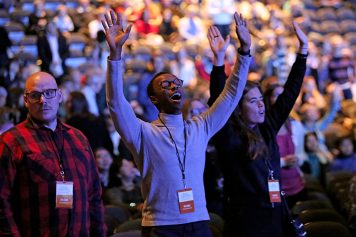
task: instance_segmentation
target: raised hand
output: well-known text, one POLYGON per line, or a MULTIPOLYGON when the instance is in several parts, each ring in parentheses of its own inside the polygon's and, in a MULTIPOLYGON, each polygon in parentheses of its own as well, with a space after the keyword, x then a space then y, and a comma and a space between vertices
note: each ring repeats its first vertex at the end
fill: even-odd
POLYGON ((248 28, 247 20, 243 18, 242 14, 238 14, 236 11, 234 14, 234 17, 236 25, 236 32, 241 45, 240 48, 241 46, 242 51, 246 52, 250 49, 251 43, 251 37, 248 28))
POLYGON ((308 47, 308 39, 304 32, 301 29, 299 25, 296 21, 293 21, 293 27, 300 44, 300 53, 305 54, 307 53, 308 47))
POLYGON ((105 14, 105 21, 103 18, 101 21, 105 31, 107 43, 108 43, 110 50, 110 54, 109 58, 112 60, 120 60, 121 58, 122 47, 128 38, 131 30, 132 25, 128 26, 125 31, 123 30, 122 19, 120 14, 118 12, 117 16, 114 11, 111 10, 109 14, 105 14))
POLYGON ((214 55, 214 65, 219 66, 223 65, 224 63, 224 59, 225 53, 230 41, 230 37, 228 35, 225 40, 224 40, 219 31, 217 27, 213 26, 210 26, 208 30, 208 38, 210 46, 211 49, 214 55))

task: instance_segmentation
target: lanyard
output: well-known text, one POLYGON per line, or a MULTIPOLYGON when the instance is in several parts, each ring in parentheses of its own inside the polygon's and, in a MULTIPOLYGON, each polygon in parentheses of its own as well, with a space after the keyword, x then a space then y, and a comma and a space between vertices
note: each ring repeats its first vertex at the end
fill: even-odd
POLYGON ((51 132, 52 137, 56 146, 56 149, 54 149, 58 152, 55 152, 59 163, 60 173, 63 182, 65 181, 64 176, 65 178, 65 174, 63 166, 63 159, 62 159, 64 147, 64 138, 62 130, 57 136, 57 133, 55 132, 51 132))
POLYGON ((185 175, 185 171, 186 153, 186 140, 187 142, 186 133, 186 129, 185 122, 183 119, 184 131, 184 144, 183 159, 183 163, 181 160, 177 145, 176 144, 171 133, 169 129, 166 125, 161 119, 159 116, 159 119, 164 126, 167 130, 169 134, 170 138, 174 145, 176 150, 176 154, 178 159, 179 165, 179 167, 181 171, 184 188, 186 188, 185 175))
POLYGON ((273 180, 275 180, 274 176, 274 172, 271 164, 269 160, 267 159, 269 158, 264 158, 265 163, 268 169, 268 179, 273 180))

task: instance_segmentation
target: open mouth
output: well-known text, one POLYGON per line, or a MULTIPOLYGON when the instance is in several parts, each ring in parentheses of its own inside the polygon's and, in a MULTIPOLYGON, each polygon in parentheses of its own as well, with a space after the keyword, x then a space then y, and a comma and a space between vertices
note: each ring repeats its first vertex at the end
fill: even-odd
POLYGON ((170 98, 172 100, 178 102, 181 100, 182 96, 179 92, 175 92, 170 98))

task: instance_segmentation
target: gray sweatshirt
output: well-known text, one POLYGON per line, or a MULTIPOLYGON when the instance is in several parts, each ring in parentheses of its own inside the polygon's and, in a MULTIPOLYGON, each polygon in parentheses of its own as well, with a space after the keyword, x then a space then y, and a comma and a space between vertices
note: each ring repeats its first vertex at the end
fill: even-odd
POLYGON ((186 182, 187 188, 192 188, 193 192, 195 211, 192 213, 180 214, 177 191, 184 188, 176 150, 167 130, 159 120, 148 123, 136 118, 133 110, 124 96, 123 89, 122 68, 121 61, 108 61, 108 68, 106 88, 107 92, 107 103, 116 128, 125 144, 131 152, 142 176, 142 193, 144 200, 142 226, 149 226, 172 225, 208 220, 209 216, 206 207, 205 194, 203 180, 203 176, 205 161, 205 153, 208 141, 226 122, 240 100, 247 79, 250 57, 239 55, 238 59, 222 93, 211 108, 205 113, 190 120, 183 121, 182 114, 176 115, 159 113, 159 116, 169 129, 177 146, 182 161, 184 148, 184 122, 186 127, 187 136, 186 147, 186 182))

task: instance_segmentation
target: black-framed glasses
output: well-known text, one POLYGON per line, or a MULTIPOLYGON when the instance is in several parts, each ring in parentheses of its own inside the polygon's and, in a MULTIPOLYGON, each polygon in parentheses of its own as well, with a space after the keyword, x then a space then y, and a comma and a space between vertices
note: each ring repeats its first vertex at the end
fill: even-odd
POLYGON ((37 91, 35 91, 25 93, 29 101, 29 102, 34 103, 39 102, 41 99, 42 94, 46 99, 51 99, 55 97, 57 93, 56 93, 58 89, 48 89, 41 92, 37 91))
POLYGON ((166 81, 161 81, 160 84, 163 89, 172 89, 173 87, 182 87, 183 85, 183 80, 176 78, 175 79, 171 81, 165 80, 166 81), (173 85, 174 83, 174 86, 173 85))

